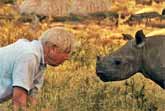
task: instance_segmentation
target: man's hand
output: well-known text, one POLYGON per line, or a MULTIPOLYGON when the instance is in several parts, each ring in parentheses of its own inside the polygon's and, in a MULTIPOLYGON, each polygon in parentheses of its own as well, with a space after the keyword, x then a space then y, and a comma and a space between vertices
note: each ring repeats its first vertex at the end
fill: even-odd
POLYGON ((20 87, 14 87, 13 90, 13 95, 12 99, 13 103, 13 109, 14 111, 18 111, 19 109, 23 109, 21 110, 26 111, 27 99, 28 94, 26 90, 20 87))
POLYGON ((32 105, 34 106, 38 104, 37 98, 36 98, 33 96, 28 96, 28 100, 31 104, 32 105))

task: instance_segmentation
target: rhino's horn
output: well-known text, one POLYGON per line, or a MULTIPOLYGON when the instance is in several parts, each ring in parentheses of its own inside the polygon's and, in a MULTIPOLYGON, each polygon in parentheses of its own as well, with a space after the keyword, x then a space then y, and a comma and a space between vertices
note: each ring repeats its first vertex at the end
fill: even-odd
POLYGON ((136 44, 138 47, 142 47, 144 45, 145 39, 145 33, 144 35, 143 30, 138 30, 135 35, 136 40, 136 44))

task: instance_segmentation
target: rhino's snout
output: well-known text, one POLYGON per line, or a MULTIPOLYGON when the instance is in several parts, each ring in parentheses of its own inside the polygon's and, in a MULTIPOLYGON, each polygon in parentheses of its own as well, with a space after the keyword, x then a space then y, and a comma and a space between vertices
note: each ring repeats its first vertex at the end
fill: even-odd
POLYGON ((107 82, 109 81, 107 77, 106 77, 104 72, 102 71, 100 71, 96 69, 96 73, 97 75, 102 81, 107 82))
POLYGON ((101 61, 101 57, 99 56, 97 56, 96 65, 96 74, 99 76, 103 74, 105 72, 101 71, 100 67, 101 61))
POLYGON ((99 71, 97 68, 96 71, 97 76, 99 76, 99 77, 105 74, 104 73, 103 71, 99 71))
POLYGON ((96 73, 99 78, 103 81, 105 82, 109 81, 106 76, 106 74, 103 69, 104 69, 102 63, 103 61, 102 60, 103 58, 99 56, 97 56, 96 67, 96 73))
POLYGON ((101 59, 101 57, 99 56, 97 56, 97 61, 98 63, 101 59))

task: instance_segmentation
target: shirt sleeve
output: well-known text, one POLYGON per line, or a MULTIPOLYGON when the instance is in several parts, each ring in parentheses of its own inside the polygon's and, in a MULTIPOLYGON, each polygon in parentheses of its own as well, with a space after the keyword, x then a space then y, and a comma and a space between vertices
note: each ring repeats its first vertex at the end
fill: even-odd
POLYGON ((13 83, 12 86, 16 86, 21 87, 28 91, 29 92, 33 87, 34 74, 35 74, 37 66, 37 57, 34 55, 30 55, 30 54, 28 55, 22 56, 19 58, 17 60, 14 65, 13 76, 12 75, 13 79, 13 83))

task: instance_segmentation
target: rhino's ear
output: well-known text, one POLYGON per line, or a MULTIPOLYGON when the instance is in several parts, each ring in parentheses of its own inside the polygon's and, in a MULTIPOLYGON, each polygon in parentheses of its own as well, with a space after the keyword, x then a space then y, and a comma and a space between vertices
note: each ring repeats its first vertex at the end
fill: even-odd
POLYGON ((128 34, 122 34, 123 38, 123 40, 129 40, 133 39, 132 35, 128 34))
POLYGON ((139 47, 139 48, 144 46, 145 42, 145 36, 143 32, 143 30, 138 30, 135 35, 136 42, 136 46, 139 47))

